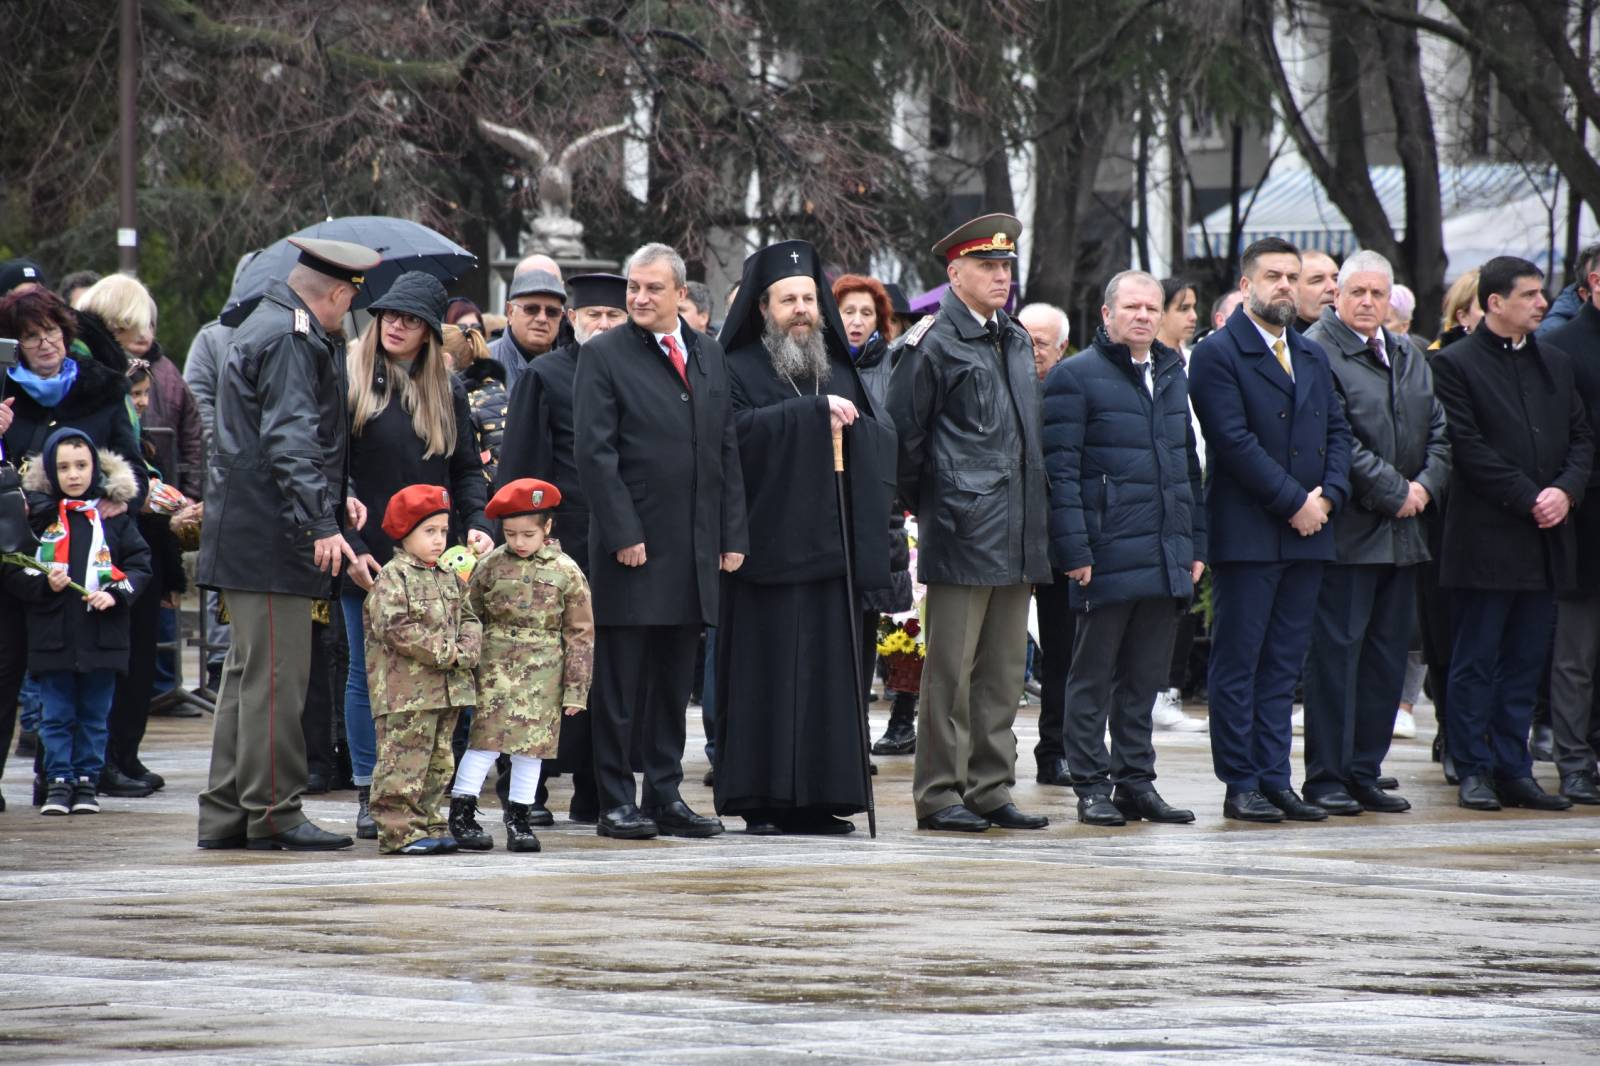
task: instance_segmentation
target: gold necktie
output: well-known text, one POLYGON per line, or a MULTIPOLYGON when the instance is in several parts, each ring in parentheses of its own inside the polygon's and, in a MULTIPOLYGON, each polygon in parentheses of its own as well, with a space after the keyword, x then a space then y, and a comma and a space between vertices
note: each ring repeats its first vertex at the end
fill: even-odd
POLYGON ((1290 360, 1286 350, 1285 342, 1280 338, 1273 343, 1273 351, 1280 365, 1286 374, 1293 380, 1294 377, 1290 360))

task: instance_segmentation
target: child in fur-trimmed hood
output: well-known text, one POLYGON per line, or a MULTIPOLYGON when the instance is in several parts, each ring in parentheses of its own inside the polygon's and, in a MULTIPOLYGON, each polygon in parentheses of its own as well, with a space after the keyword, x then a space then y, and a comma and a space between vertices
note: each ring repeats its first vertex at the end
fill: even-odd
POLYGON ((40 541, 37 558, 52 568, 48 576, 32 569, 8 568, 4 578, 11 593, 27 606, 28 666, 41 688, 45 712, 40 727, 47 791, 41 814, 97 813, 96 786, 103 765, 109 713, 117 674, 127 671, 129 641, 128 609, 150 576, 150 552, 131 513, 104 514, 108 503, 128 504, 139 496, 138 482, 125 458, 96 448, 87 434, 67 427, 50 435, 40 456, 25 468, 22 478, 28 500, 29 520, 40 541), (88 596, 68 590, 69 581, 89 589, 88 596))

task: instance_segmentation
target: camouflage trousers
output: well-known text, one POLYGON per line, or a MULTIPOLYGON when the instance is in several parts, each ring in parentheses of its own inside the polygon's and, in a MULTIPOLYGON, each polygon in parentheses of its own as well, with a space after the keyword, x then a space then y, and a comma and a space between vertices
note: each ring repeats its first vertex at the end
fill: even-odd
POLYGON ((377 826, 380 852, 391 853, 411 842, 430 836, 442 836, 449 830, 439 810, 455 766, 450 740, 460 709, 451 709, 393 713, 373 716, 377 742, 377 757, 371 787, 369 811, 377 826))

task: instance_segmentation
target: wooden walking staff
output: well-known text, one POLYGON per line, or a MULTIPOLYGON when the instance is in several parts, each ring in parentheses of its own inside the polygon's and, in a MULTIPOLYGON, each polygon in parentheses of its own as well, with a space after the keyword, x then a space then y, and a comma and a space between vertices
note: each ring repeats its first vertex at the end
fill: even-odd
POLYGON ((845 564, 845 579, 851 650, 850 658, 854 683, 854 699, 858 705, 861 730, 861 766, 864 784, 870 837, 876 838, 876 823, 870 760, 870 725, 865 697, 866 690, 862 667, 860 623, 861 617, 855 595, 854 584, 852 543, 844 473, 843 428, 835 427, 832 431, 833 456, 841 540, 845 564))

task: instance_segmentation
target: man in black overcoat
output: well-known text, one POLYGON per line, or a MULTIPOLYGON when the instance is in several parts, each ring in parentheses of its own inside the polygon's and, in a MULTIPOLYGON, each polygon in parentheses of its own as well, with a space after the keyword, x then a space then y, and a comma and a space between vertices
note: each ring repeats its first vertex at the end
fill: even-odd
POLYGON ((720 820, 693 812, 680 797, 685 719, 699 631, 718 617, 719 571, 737 571, 748 551, 743 488, 723 353, 716 340, 691 330, 678 316, 686 285, 684 262, 669 246, 648 243, 633 254, 626 269, 629 322, 589 341, 579 359, 574 389, 578 479, 590 506, 589 573, 597 631, 595 685, 599 700, 592 722, 600 835, 627 838, 673 835, 703 837, 722 832, 720 820), (639 804, 629 758, 631 726, 636 715, 645 781, 639 804))
POLYGON ((1550 810, 1571 807, 1567 797, 1545 794, 1533 776, 1528 737, 1537 688, 1549 656, 1555 618, 1555 596, 1575 587, 1577 549, 1572 513, 1583 501, 1593 458, 1593 436, 1567 353, 1533 334, 1546 308, 1541 271, 1528 260, 1505 256, 1490 259, 1480 270, 1479 299, 1486 315, 1473 332, 1440 352, 1433 362, 1436 394, 1444 408, 1454 460, 1448 491, 1440 585, 1449 588, 1454 632, 1449 683, 1448 743, 1459 777, 1460 806, 1493 811, 1504 805, 1550 810))

